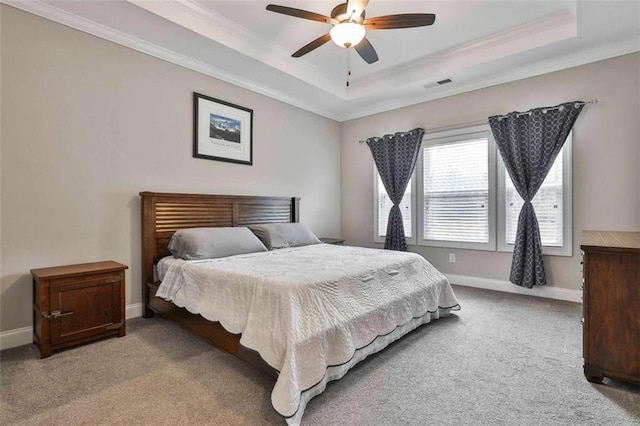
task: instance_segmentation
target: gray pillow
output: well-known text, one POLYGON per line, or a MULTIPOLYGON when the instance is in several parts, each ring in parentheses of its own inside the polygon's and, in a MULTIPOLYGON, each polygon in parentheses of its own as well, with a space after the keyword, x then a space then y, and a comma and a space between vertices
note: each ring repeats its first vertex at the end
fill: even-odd
POLYGON ((277 224, 271 224, 251 225, 249 227, 260 239, 269 250, 282 248, 302 246, 322 243, 305 224, 299 223, 279 223, 277 224))
POLYGON ((196 228, 184 229, 176 231, 169 241, 168 248, 174 257, 187 260, 206 259, 210 259, 248 253, 267 251, 266 247, 259 240, 247 227, 222 227, 220 228, 196 228))

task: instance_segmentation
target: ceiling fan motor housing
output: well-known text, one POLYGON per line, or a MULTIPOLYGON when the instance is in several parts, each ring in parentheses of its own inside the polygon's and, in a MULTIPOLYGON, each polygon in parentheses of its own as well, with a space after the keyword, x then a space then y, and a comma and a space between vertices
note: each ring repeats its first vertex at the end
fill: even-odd
MULTIPOLYGON (((339 22, 348 21, 349 19, 349 13, 347 13, 347 3, 342 3, 335 7, 331 12, 331 17, 339 22)), ((351 18, 351 21, 362 25, 365 19, 365 13, 364 9, 360 16, 354 17, 351 18)))

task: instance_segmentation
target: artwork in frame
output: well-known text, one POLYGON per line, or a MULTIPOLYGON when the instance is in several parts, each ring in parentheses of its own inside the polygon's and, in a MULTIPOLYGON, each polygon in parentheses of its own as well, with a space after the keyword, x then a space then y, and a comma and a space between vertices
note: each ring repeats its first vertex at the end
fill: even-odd
POLYGON ((252 165, 252 130, 253 110, 200 94, 194 92, 194 157, 248 165, 252 165))

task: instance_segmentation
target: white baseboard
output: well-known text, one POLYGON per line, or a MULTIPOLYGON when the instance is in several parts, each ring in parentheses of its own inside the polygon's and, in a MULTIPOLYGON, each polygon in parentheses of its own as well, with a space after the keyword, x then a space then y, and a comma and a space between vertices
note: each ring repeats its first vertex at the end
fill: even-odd
POLYGON ((508 281, 483 278, 452 274, 445 274, 451 283, 463 286, 481 288, 490 290, 506 292, 553 299, 582 303, 582 291, 577 289, 571 289, 549 286, 537 286, 531 289, 515 285, 508 281))
MULTIPOLYGON (((0 350, 2 350, 24 345, 29 344, 33 342, 33 326, 21 328, 0 332, 0 350)), ((142 316, 142 303, 127 304, 125 310, 126 320, 142 316)))
POLYGON ((26 327, 15 329, 0 333, 0 350, 7 349, 31 343, 33 340, 32 335, 33 331, 33 327, 31 325, 30 327, 26 327))
POLYGON ((143 316, 142 315, 142 303, 137 303, 133 304, 130 304, 126 305, 125 312, 125 316, 127 320, 130 319, 143 316))

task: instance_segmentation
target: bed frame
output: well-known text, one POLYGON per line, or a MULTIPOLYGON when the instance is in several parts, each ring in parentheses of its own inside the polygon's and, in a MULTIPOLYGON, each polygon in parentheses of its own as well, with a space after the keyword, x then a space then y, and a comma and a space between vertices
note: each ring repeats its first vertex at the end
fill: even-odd
POLYGON ((175 230, 188 228, 245 226, 253 224, 299 222, 299 198, 192 194, 141 192, 142 206, 142 267, 143 317, 148 318, 153 317, 155 313, 175 322, 195 335, 272 377, 277 378, 278 372, 266 363, 257 352, 240 345, 240 334, 229 333, 217 322, 212 322, 155 296, 159 283, 154 280, 154 265, 159 259, 170 254, 167 248, 168 243, 175 230))

